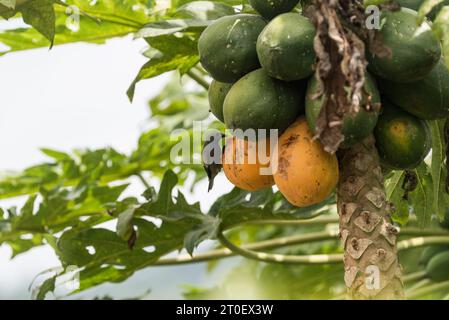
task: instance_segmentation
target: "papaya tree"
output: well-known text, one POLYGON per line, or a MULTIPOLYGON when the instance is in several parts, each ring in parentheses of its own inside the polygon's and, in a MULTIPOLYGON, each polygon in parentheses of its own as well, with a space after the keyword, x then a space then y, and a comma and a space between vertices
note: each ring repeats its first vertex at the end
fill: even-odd
MULTIPOLYGON (((69 295, 109 282, 122 282, 143 268, 214 261, 237 255, 247 258, 228 277, 238 282, 240 272, 271 293, 261 298, 331 298, 372 299, 443 298, 449 295, 449 178, 447 174, 449 149, 449 2, 444 0, 248 0, 197 1, 183 0, 159 1, 129 0, 0 0, 0 15, 7 20, 22 19, 27 28, 8 28, 0 33, 3 55, 31 49, 81 42, 101 44, 112 38, 132 35, 148 44, 143 53, 148 59, 125 92, 132 101, 136 89, 145 89, 144 80, 170 72, 173 78, 148 103, 151 113, 151 129, 142 134, 132 154, 123 154, 111 148, 65 152, 42 148, 49 161, 0 178, 0 199, 28 196, 24 205, 0 210, 0 243, 10 247, 14 257, 40 245, 52 246, 62 264, 48 272, 46 280, 34 287, 33 298, 43 299, 60 285, 59 279, 69 271, 78 275, 77 287, 69 295), (194 192, 214 193, 214 180, 221 170, 235 189, 219 197, 206 211, 199 203, 190 203, 179 188, 192 189, 205 179, 209 179, 208 189, 194 192), (141 183, 145 190, 142 195, 123 196, 130 184, 141 183), (217 241, 218 246, 207 251, 196 249, 207 240, 217 241), (265 157, 250 160, 252 151, 265 157), (180 148, 180 141, 188 141, 188 149, 180 148), (203 130, 198 138, 198 122, 203 130)), ((187 298, 223 298, 225 290, 218 288, 185 292, 187 298)))

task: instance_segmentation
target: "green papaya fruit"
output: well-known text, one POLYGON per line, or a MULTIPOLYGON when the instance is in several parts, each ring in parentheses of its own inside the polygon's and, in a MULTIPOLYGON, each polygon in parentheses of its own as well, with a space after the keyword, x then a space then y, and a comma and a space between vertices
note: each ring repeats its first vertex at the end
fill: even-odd
POLYGON ((260 15, 269 20, 280 14, 288 12, 292 10, 299 2, 299 0, 249 0, 249 3, 260 15))
POLYGON ((404 8, 399 11, 387 11, 382 13, 382 23, 379 31, 383 44, 391 50, 392 57, 380 57, 371 52, 366 53, 369 63, 368 69, 375 75, 388 80, 398 82, 410 82, 422 79, 434 68, 441 58, 441 47, 440 43, 427 22, 423 22, 420 26, 417 23, 417 13, 410 9, 404 8))
POLYGON ((384 80, 379 82, 379 86, 383 95, 395 104, 408 112, 422 119, 439 119, 449 117, 449 69, 442 59, 436 66, 426 77, 418 81, 409 83, 400 83, 384 80))
POLYGON ((288 81, 299 80, 309 77, 313 72, 313 64, 315 60, 314 44, 315 28, 307 18, 296 13, 286 13, 278 16, 269 22, 259 36, 257 43, 257 51, 260 63, 270 76, 281 80, 288 81))
POLYGON ((414 168, 420 164, 429 152, 431 144, 428 126, 426 122, 406 112, 385 100, 383 100, 382 111, 374 131, 379 156, 384 166, 388 168, 404 170, 414 168))
POLYGON ((204 30, 199 39, 198 47, 201 64, 210 74, 214 79, 221 82, 230 83, 234 82, 249 72, 261 67, 257 56, 256 45, 257 39, 260 33, 266 25, 266 23, 263 18, 257 15, 249 14, 238 14, 223 17, 215 21, 204 30))
POLYGON ((426 267, 426 272, 429 278, 434 281, 437 282, 449 280, 449 251, 445 251, 438 254, 431 258, 429 262, 426 267))
POLYGON ((290 124, 294 122, 299 115, 304 112, 304 104, 305 86, 304 82, 285 82, 269 77, 265 70, 259 69, 244 76, 232 86, 225 99, 224 104, 224 118, 226 126, 231 129, 240 129, 244 130, 251 129, 277 129, 281 132, 285 130, 290 124))
POLYGON ((437 245, 433 246, 429 246, 425 248, 422 252, 419 260, 419 264, 423 265, 427 265, 427 264, 433 257, 442 252, 449 251, 449 246, 447 245, 437 245))
POLYGON ((224 122, 223 107, 224 101, 227 94, 233 85, 229 83, 224 83, 213 80, 210 85, 208 92, 208 96, 210 108, 210 110, 214 115, 218 119, 222 122, 224 122))

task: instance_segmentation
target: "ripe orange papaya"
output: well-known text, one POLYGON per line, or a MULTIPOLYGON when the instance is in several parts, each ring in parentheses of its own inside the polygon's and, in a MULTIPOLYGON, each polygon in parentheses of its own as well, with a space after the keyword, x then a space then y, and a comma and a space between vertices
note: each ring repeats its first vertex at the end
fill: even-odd
POLYGON ((313 139, 313 135, 304 117, 301 117, 295 122, 280 136, 277 147, 277 151, 273 153, 276 158, 272 160, 274 175, 274 180, 279 190, 289 202, 298 207, 304 207, 319 203, 326 199, 333 191, 338 181, 339 172, 338 167, 338 162, 336 156, 326 152, 319 141, 313 139))
POLYGON ((269 139, 257 142, 255 141, 233 137, 227 139, 222 158, 223 170, 228 180, 238 188, 249 191, 254 191, 270 187, 275 184, 271 174, 270 165, 270 150, 269 139), (265 147, 260 149, 263 142, 265 147))

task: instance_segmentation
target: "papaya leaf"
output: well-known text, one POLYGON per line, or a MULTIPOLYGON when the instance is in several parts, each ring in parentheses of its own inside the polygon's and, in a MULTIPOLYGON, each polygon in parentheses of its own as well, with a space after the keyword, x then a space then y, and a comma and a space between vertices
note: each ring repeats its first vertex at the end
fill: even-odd
POLYGON ((55 290, 56 280, 56 276, 55 276, 45 280, 42 284, 41 283, 37 289, 36 287, 34 292, 33 293, 33 297, 32 295, 33 300, 44 300, 47 294, 48 293, 52 292, 55 290))
POLYGON ((132 101, 137 83, 142 80, 154 77, 169 71, 178 70, 182 74, 187 72, 191 68, 198 63, 199 59, 197 48, 197 40, 193 37, 185 35, 181 37, 177 37, 173 35, 166 35, 153 38, 148 38, 147 41, 150 45, 153 51, 153 52, 149 61, 143 65, 138 74, 131 84, 127 92, 128 97, 132 101))
POLYGON ((409 206, 408 202, 404 197, 404 191, 402 187, 405 175, 404 171, 394 171, 393 175, 386 179, 385 184, 387 201, 391 202, 394 206, 394 210, 392 216, 392 220, 402 225, 406 224, 409 218, 409 206))
POLYGON ((434 204, 434 213, 438 215, 441 218, 443 218, 446 209, 448 196, 445 191, 444 184, 445 179, 446 175, 444 164, 446 147, 443 134, 445 120, 436 120, 432 121, 429 121, 431 135, 432 137, 432 148, 431 171, 433 186, 433 193, 435 197, 434 204))
POLYGON ((178 70, 181 74, 185 73, 200 61, 197 50, 197 42, 201 32, 216 19, 228 15, 235 14, 235 10, 230 6, 225 4, 208 1, 199 1, 197 2, 189 2, 179 7, 172 13, 153 22, 148 23, 135 34, 136 38, 145 38, 150 47, 144 54, 150 59, 140 70, 138 74, 130 86, 127 92, 128 97, 132 102, 137 82, 142 80, 151 78, 172 70, 178 70))
POLYGON ((31 249, 37 246, 39 246, 43 243, 41 234, 36 234, 31 237, 31 239, 21 239, 19 238, 12 241, 7 241, 6 243, 12 250, 12 254, 11 258, 14 258, 19 255, 30 250, 31 249))
POLYGON ((52 46, 55 34, 55 23, 56 17, 55 15, 54 4, 59 2, 56 0, 35 0, 33 1, 19 1, 16 7, 16 1, 6 1, 2 3, 7 9, 5 10, 1 10, 0 13, 4 18, 10 18, 14 16, 18 13, 20 13, 24 22, 31 26, 50 42, 50 47, 52 46))
POLYGON ((304 208, 298 208, 293 206, 278 192, 274 193, 271 188, 253 192, 245 191, 235 187, 231 192, 219 198, 211 207, 209 214, 215 216, 220 217, 222 228, 228 228, 246 222, 257 220, 285 220, 308 219, 328 211, 328 207, 335 203, 335 197, 331 196, 326 200, 319 204, 304 208))
POLYGON ((415 190, 409 193, 410 203, 417 218, 419 224, 423 227, 429 225, 433 212, 434 207, 433 203, 434 199, 433 190, 433 185, 432 178, 427 165, 423 161, 414 171, 416 174, 418 180, 417 186, 415 190))
MULTIPOLYGON (((227 228, 250 221, 268 219, 306 219, 329 210, 328 206, 335 203, 334 197, 317 206, 299 209, 289 205, 280 194, 269 189, 258 192, 248 192, 236 188, 229 194, 218 199, 207 214, 202 212, 198 203, 189 204, 182 193, 175 190, 180 179, 170 170, 165 173, 158 192, 153 193, 151 199, 139 206, 135 206, 135 210, 120 214, 116 232, 99 227, 83 228, 74 228, 64 231, 57 241, 57 252, 64 267, 75 266, 80 270, 80 287, 75 293, 105 282, 118 282, 126 279, 138 270, 152 265, 163 256, 184 248, 192 255, 196 247, 205 240, 214 239, 221 228, 227 228), (127 234, 131 225, 137 234, 131 250, 127 241, 118 234, 127 234)), ((128 206, 116 201, 115 208, 122 208, 128 206)))
POLYGON ((211 215, 204 215, 200 217, 201 223, 197 225, 185 235, 184 240, 183 246, 192 257, 193 255, 193 251, 199 244, 205 240, 214 239, 219 231, 220 225, 220 220, 210 216, 211 215))
POLYGON ((6 30, 0 33, 0 42, 9 48, 0 54, 23 50, 45 47, 52 44, 57 45, 78 42, 84 42, 100 44, 111 38, 124 36, 140 29, 150 19, 147 15, 147 9, 143 2, 138 0, 128 0, 124 1, 112 0, 95 1, 79 0, 66 0, 63 5, 55 5, 53 11, 50 10, 49 2, 61 2, 46 0, 26 1, 23 5, 18 5, 15 11, 11 10, 1 14, 12 16, 17 12, 21 12, 24 21, 31 24, 34 28, 21 28, 6 30))
MULTIPOLYGON (((111 219, 106 210, 106 205, 111 202, 116 200, 128 185, 107 186, 83 185, 73 190, 57 187, 50 190, 41 189, 42 200, 37 203, 35 194, 29 198, 18 214, 10 215, 2 220, 0 220, 5 227, 0 230, 0 243, 4 241, 20 241, 22 235, 44 235, 48 233, 56 233, 61 231, 67 227, 76 227, 85 228, 111 219), (90 219, 80 220, 82 216, 90 219)), ((18 246, 23 247, 24 243, 19 243, 18 246)))
POLYGON ((105 281, 117 281, 124 280, 138 270, 153 263, 162 256, 176 250, 181 249, 188 234, 187 242, 198 243, 204 238, 204 234, 213 236, 213 232, 207 230, 212 217, 206 221, 200 209, 198 204, 188 204, 179 192, 177 198, 173 198, 173 190, 178 180, 175 174, 171 171, 166 172, 156 199, 135 209, 133 223, 138 234, 132 251, 128 246, 127 243, 112 231, 104 229, 88 229, 80 232, 69 230, 62 235, 58 242, 58 247, 60 251, 60 257, 64 265, 74 265, 84 268, 80 275, 81 285, 80 289, 84 289, 105 281), (142 219, 143 216, 147 216, 162 219, 162 225, 158 226, 152 222, 142 219), (192 235, 192 230, 197 230, 201 226, 201 232, 197 235, 192 235))
MULTIPOLYGON (((143 133, 138 142, 136 149, 129 155, 122 154, 111 148, 92 150, 79 150, 74 152, 67 157, 58 151, 44 149, 45 153, 53 158, 53 161, 29 167, 19 174, 7 174, 0 178, 0 198, 7 198, 37 192, 42 186, 49 190, 57 186, 75 186, 80 183, 82 179, 98 180, 103 184, 113 181, 122 180, 142 171, 151 171, 155 177, 161 177, 165 170, 176 167, 180 169, 180 179, 186 179, 189 172, 193 172, 198 177, 204 176, 201 167, 174 163, 166 161, 170 156, 171 148, 178 142, 171 140, 170 130, 160 127, 143 133)), ((195 152, 199 155, 201 151, 193 149, 189 152, 195 152)))
POLYGON ((41 148, 40 151, 46 155, 57 160, 61 160, 59 161, 71 159, 69 154, 56 150, 45 148, 41 148))
POLYGON ((132 208, 128 208, 128 209, 119 214, 117 221, 117 227, 116 225, 117 234, 120 238, 128 242, 129 248, 133 248, 136 235, 135 232, 133 221, 134 215, 134 209, 132 208))
POLYGON ((55 20, 56 20, 54 8, 54 0, 36 0, 28 3, 20 8, 24 22, 32 26, 33 27, 46 38, 51 42, 50 47, 54 46, 53 45, 55 33, 55 20))
POLYGON ((207 94, 204 90, 199 91, 195 88, 191 89, 186 89, 190 84, 180 77, 179 74, 175 74, 163 89, 159 93, 156 97, 150 99, 148 103, 152 119, 157 121, 165 128, 170 131, 179 128, 192 128, 194 121, 200 121, 206 119, 209 115, 209 104, 207 94))

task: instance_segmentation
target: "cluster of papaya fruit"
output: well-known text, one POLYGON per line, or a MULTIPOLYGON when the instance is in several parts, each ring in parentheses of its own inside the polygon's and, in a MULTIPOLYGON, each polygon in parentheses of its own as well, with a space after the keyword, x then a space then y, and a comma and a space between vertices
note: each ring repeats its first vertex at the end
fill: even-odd
MULTIPOLYGON (((326 153, 319 141, 315 140, 316 121, 325 102, 325 97, 316 98, 320 86, 314 75, 315 52, 314 47, 315 27, 297 8, 299 0, 248 0, 258 14, 248 13, 226 16, 218 19, 204 30, 199 40, 199 52, 201 64, 209 73, 213 80, 209 90, 210 111, 230 129, 277 129, 281 134, 277 146, 276 161, 277 165, 272 177, 259 175, 262 164, 225 163, 223 167, 227 177, 235 186, 248 190, 256 190, 276 184, 280 191, 292 204, 301 207, 319 203, 330 195, 338 180, 338 165, 336 156, 326 153)), ((416 167, 427 155, 431 145, 427 120, 449 117, 449 69, 442 60, 441 45, 426 21, 418 25, 416 11, 404 7, 397 11, 383 11, 380 32, 384 45, 391 49, 392 57, 384 58, 376 56, 367 50, 368 70, 364 86, 367 97, 365 104, 382 103, 381 112, 369 111, 363 108, 358 113, 344 115, 342 129, 345 139, 341 147, 349 147, 374 133, 382 165, 387 169, 405 170, 416 167)), ((225 147, 224 154, 235 160, 237 154, 247 154, 246 149, 250 148, 257 149, 263 141, 247 141, 242 144, 234 143, 232 147, 225 147)), ((239 139, 235 137, 229 139, 227 145, 239 139)))

